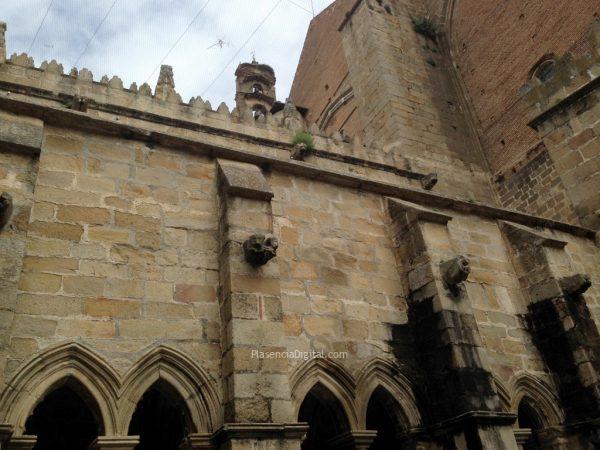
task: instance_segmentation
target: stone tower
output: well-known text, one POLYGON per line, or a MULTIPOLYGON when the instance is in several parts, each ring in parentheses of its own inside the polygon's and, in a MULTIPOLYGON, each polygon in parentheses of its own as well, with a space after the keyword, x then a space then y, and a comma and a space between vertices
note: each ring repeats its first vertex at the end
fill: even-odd
POLYGON ((236 70, 235 74, 236 78, 236 104, 238 111, 251 110, 255 117, 261 113, 265 114, 270 111, 276 99, 275 86, 276 79, 273 69, 269 66, 265 64, 259 64, 255 59, 250 63, 241 63, 236 70))

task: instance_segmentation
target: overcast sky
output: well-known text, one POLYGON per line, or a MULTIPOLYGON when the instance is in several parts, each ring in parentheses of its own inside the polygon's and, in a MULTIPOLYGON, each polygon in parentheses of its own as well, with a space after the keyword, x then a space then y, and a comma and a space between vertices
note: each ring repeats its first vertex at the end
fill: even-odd
MULTIPOLYGON (((104 74, 120 76, 127 88, 134 81, 140 86, 145 80, 154 88, 158 74, 155 69, 191 22, 197 16, 187 32, 162 63, 173 65, 176 88, 186 102, 191 96, 201 95, 216 107, 222 101, 233 107, 235 89, 234 72, 239 62, 250 62, 254 51, 257 61, 271 65, 276 72, 278 100, 283 100, 288 95, 312 13, 311 0, 8 0, 0 0, 0 21, 7 22, 7 54, 29 52, 38 67, 43 60, 56 59, 68 72, 78 59, 77 68, 85 67, 92 71, 97 82, 104 74), (47 15, 34 42, 34 36, 47 11, 47 15), (85 51, 86 45, 101 22, 102 24, 85 51)), ((334 0, 312 0, 316 15, 334 0)))

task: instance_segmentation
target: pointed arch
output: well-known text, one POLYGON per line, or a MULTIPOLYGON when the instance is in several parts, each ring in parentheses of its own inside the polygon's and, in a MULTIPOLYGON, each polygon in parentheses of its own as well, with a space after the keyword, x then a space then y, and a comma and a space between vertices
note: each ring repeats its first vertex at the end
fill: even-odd
POLYGON ((291 387, 292 399, 295 410, 295 417, 298 417, 301 405, 309 392, 318 384, 331 393, 339 402, 344 411, 349 423, 350 429, 357 429, 358 424, 358 420, 354 405, 354 398, 356 385, 352 376, 347 372, 345 368, 336 362, 325 358, 315 358, 307 361, 300 365, 294 372, 291 377, 291 387))
POLYGON ((419 405, 418 397, 412 384, 408 378, 401 373, 400 369, 393 361, 379 357, 375 357, 368 362, 360 371, 357 378, 357 406, 360 428, 366 430, 367 412, 369 402, 376 391, 382 389, 390 395, 397 403, 399 407, 396 413, 396 419, 406 429, 414 429, 423 427, 423 419, 419 405))
POLYGON ((70 342, 46 349, 24 364, 10 380, 0 399, 0 422, 13 424, 15 436, 23 434, 27 419, 38 403, 50 392, 65 383, 75 383, 88 400, 93 399, 105 433, 114 433, 117 421, 117 402, 119 386, 119 378, 117 373, 99 356, 81 344, 74 342, 70 342))
POLYGON ((559 425, 565 422, 565 417, 560 405, 560 400, 551 387, 547 385, 544 381, 527 372, 520 372, 513 377, 511 381, 511 393, 512 391, 511 410, 513 413, 517 414, 520 403, 525 398, 530 406, 536 409, 543 428, 559 425))
POLYGON ((181 397, 187 407, 192 427, 194 432, 212 432, 221 425, 223 418, 220 398, 214 382, 206 372, 187 356, 177 350, 164 346, 159 346, 150 351, 132 367, 124 379, 121 398, 119 405, 120 417, 119 423, 120 427, 119 431, 123 436, 127 434, 132 416, 139 401, 147 390, 158 381, 165 383, 181 397))
POLYGON ((504 383, 495 375, 493 375, 493 382, 496 388, 500 401, 500 405, 503 412, 511 412, 511 398, 510 393, 508 389, 504 383))

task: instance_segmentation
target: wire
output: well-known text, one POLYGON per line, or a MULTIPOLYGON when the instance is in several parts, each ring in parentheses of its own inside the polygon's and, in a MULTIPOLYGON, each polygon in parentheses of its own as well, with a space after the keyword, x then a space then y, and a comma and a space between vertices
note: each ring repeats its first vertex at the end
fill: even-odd
POLYGON ((312 12, 299 4, 292 0, 287 0, 288 2, 305 11, 310 14, 313 14, 314 17, 314 13, 310 13, 312 12))
POLYGON ((81 53, 80 53, 75 62, 72 67, 76 67, 78 62, 85 53, 87 50, 90 44, 103 24, 114 7, 117 1, 118 0, 114 0, 110 7, 96 28, 94 32, 90 38, 87 42, 85 47, 81 53))
POLYGON ((42 20, 39 25, 32 40, 26 53, 29 54, 34 44, 43 25, 46 19, 50 9, 52 6, 55 0, 51 0, 47 8, 42 20))
POLYGON ((315 17, 314 8, 314 4, 313 0, 310 0, 311 7, 313 18, 315 17))
POLYGON ((219 73, 201 94, 201 97, 205 95, 206 93, 223 74, 229 66, 237 57, 241 51, 248 43, 252 38, 259 30, 269 18, 281 3, 284 0, 278 0, 277 2, 259 24, 252 32, 243 44, 238 49, 232 57, 223 68, 219 73))
POLYGON ((208 5, 212 0, 207 0, 205 4, 201 8, 191 21, 183 32, 176 40, 164 56, 143 83, 147 83, 152 76, 159 68, 166 59, 181 40, 184 36, 189 30, 193 24, 208 5))

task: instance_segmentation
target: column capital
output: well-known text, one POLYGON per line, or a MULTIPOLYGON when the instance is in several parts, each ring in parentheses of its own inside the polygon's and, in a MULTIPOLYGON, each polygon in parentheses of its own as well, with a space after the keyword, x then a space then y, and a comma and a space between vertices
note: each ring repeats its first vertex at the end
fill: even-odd
POLYGON ((140 443, 139 436, 98 436, 87 449, 92 450, 132 450, 140 443))
POLYGON ((37 436, 33 435, 22 435, 20 436, 13 436, 10 440, 9 447, 8 445, 8 450, 32 450, 36 444, 37 440, 37 436))
POLYGON ((220 444, 227 441, 234 440, 252 439, 275 440, 285 439, 286 440, 296 440, 300 441, 304 440, 309 427, 307 423, 226 423, 212 435, 214 444, 220 444))
POLYGON ((352 430, 343 433, 331 439, 327 442, 329 447, 344 450, 366 450, 371 446, 377 435, 377 430, 352 430))

